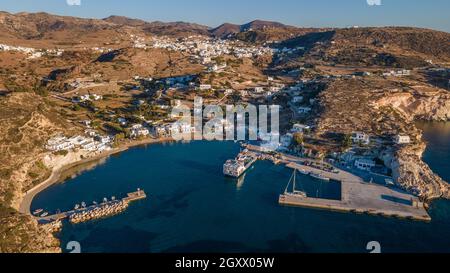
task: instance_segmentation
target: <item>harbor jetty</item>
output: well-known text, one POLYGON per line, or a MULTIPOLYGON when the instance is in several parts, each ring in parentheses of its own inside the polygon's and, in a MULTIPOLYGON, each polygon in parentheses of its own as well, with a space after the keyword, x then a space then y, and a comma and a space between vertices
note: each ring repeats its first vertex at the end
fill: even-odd
POLYGON ((36 217, 39 223, 46 224, 60 221, 64 219, 68 219, 71 223, 76 224, 96 219, 103 218, 115 215, 120 213, 126 210, 131 202, 146 198, 146 193, 142 190, 138 189, 136 192, 128 193, 127 196, 119 200, 115 200, 115 198, 109 201, 105 200, 100 204, 95 203, 91 206, 87 207, 81 207, 76 206, 74 210, 64 212, 60 212, 56 214, 36 217))
POLYGON ((431 219, 425 208, 425 204, 416 197, 398 188, 392 188, 373 183, 367 183, 360 177, 344 170, 333 167, 318 161, 299 157, 282 153, 266 153, 259 146, 251 145, 245 145, 248 154, 253 154, 262 160, 269 160, 277 164, 282 163, 288 168, 295 170, 305 175, 309 175, 319 181, 333 181, 341 184, 341 200, 333 200, 310 197, 302 194, 281 194, 278 201, 281 205, 330 210, 344 212, 364 213, 366 214, 417 220, 422 221, 430 221, 431 219))
POLYGON ((341 184, 341 200, 334 200, 315 198, 304 196, 295 196, 281 195, 278 202, 283 205, 332 210, 336 211, 347 212, 364 213, 374 215, 411 219, 425 221, 430 221, 431 219, 426 210, 423 203, 416 197, 399 189, 392 189, 385 186, 372 183, 366 183, 361 178, 350 173, 342 170, 338 173, 322 171, 319 172, 315 169, 307 166, 291 163, 286 166, 295 170, 305 170, 318 172, 322 177, 326 177, 341 184))

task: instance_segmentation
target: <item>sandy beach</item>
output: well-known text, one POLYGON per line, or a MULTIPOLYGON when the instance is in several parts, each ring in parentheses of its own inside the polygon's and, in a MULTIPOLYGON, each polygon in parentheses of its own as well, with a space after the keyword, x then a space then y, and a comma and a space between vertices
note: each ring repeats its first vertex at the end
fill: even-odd
POLYGON ((33 200, 36 195, 52 185, 60 181, 61 175, 63 172, 79 165, 91 162, 105 158, 109 157, 109 156, 123 152, 130 148, 145 145, 161 143, 173 141, 171 138, 160 138, 156 139, 151 138, 142 140, 132 141, 123 144, 119 147, 85 159, 81 159, 78 161, 58 167, 53 169, 50 176, 43 182, 38 185, 27 191, 23 197, 20 202, 19 208, 19 212, 25 214, 32 215, 31 210, 31 205, 33 200))

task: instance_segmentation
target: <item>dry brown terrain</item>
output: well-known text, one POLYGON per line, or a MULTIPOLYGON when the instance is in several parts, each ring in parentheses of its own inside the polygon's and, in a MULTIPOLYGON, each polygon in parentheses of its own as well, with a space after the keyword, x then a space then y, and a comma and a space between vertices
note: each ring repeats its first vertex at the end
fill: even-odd
MULTIPOLYGON (((115 16, 100 20, 58 16, 42 13, 24 13, 14 14, 0 12, 0 44, 50 49, 65 49, 61 56, 45 56, 31 60, 23 53, 12 51, 0 52, 0 177, 0 252, 26 252, 59 251, 57 242, 48 231, 43 231, 32 219, 17 213, 18 202, 26 191, 49 176, 51 170, 43 163, 45 142, 53 135, 63 131, 67 136, 81 133, 83 129, 79 122, 86 119, 93 120, 94 128, 107 133, 109 123, 114 124, 119 116, 135 117, 143 114, 148 118, 165 116, 166 112, 148 103, 141 109, 132 105, 138 99, 168 104, 174 99, 191 99, 197 94, 214 101, 221 99, 222 92, 169 90, 164 94, 155 93, 145 94, 143 88, 133 88, 137 82, 132 78, 137 76, 158 78, 191 74, 199 74, 199 82, 212 84, 216 88, 232 88, 241 90, 267 84, 268 71, 278 73, 277 80, 289 85, 296 80, 326 75, 343 75, 359 71, 382 72, 386 70, 427 66, 426 59, 445 66, 450 60, 450 34, 426 29, 406 28, 314 29, 297 28, 273 22, 256 21, 243 25, 225 24, 215 29, 195 24, 150 22, 115 16), (306 48, 278 61, 267 55, 256 59, 222 56, 216 62, 228 64, 222 73, 206 73, 204 67, 185 53, 159 49, 134 49, 131 34, 147 38, 157 35, 183 37, 194 35, 226 37, 231 36, 252 44, 285 39, 278 47, 306 48), (94 102, 88 107, 75 107, 71 100, 73 96, 90 93, 103 94, 104 100, 94 102), (306 69, 292 76, 287 72, 301 67, 306 69), (92 47, 109 48, 112 52, 102 52, 92 47), (81 84, 76 89, 70 85, 77 81, 81 84)), ((340 150, 341 136, 359 130, 385 140, 398 133, 410 135, 415 143, 407 148, 394 148, 377 151, 402 186, 426 199, 450 196, 447 184, 437 177, 420 158, 425 146, 420 138, 421 133, 414 125, 415 119, 448 120, 450 116, 450 99, 448 91, 444 89, 448 75, 441 75, 437 81, 416 69, 409 78, 385 78, 377 76, 327 80, 323 90, 319 88, 307 95, 317 99, 311 116, 300 121, 316 125, 311 146, 321 146, 326 152, 340 150)), ((281 114, 284 129, 295 121, 290 110, 281 114)), ((275 102, 286 106, 290 96, 285 94, 274 98, 275 102)), ((228 98, 239 102, 240 96, 228 98)))

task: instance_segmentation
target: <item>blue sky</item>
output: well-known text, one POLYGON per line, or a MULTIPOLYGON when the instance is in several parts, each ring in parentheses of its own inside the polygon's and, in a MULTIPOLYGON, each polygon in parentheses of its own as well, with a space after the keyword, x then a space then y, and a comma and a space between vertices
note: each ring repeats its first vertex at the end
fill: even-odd
POLYGON ((239 23, 244 23, 257 19, 271 20, 297 26, 310 27, 343 27, 356 25, 361 26, 387 26, 392 25, 424 27, 450 32, 450 0, 368 0, 372 1, 381 1, 381 5, 369 6, 366 0, 228 0, 0 0, 0 10, 17 13, 22 11, 33 12, 43 11, 55 14, 94 18, 102 18, 112 15, 120 15, 152 21, 181 21, 194 22, 214 27, 224 22, 239 23), (77 2, 81 1, 81 5, 68 5, 67 1, 77 2))

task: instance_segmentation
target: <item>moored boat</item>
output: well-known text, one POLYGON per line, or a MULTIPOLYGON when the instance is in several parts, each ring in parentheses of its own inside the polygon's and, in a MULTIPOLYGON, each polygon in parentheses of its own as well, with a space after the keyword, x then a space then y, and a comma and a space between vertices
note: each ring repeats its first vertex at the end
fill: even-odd
POLYGON ((43 212, 43 209, 38 209, 34 211, 33 214, 36 215, 41 214, 39 213, 43 212))
POLYGON ((296 187, 296 174, 297 170, 294 170, 294 172, 289 181, 283 194, 281 194, 279 199, 282 203, 286 198, 287 197, 306 198, 307 196, 306 192, 297 190, 296 187), (291 183, 292 181, 292 191, 289 191, 289 187, 291 183))
POLYGON ((319 180, 326 181, 330 181, 330 178, 324 176, 320 174, 314 173, 310 173, 309 175, 314 178, 319 180))
POLYGON ((308 175, 310 174, 310 172, 304 169, 300 169, 302 168, 298 169, 298 170, 301 174, 308 175))

